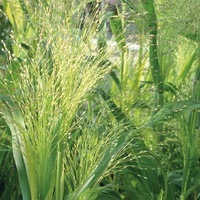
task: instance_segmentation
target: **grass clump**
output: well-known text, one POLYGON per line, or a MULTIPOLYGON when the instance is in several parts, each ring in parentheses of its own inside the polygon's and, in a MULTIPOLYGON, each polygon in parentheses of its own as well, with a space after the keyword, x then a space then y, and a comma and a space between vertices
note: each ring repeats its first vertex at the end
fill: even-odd
POLYGON ((0 192, 0 198, 9 199, 32 199, 53 199, 57 200, 68 199, 153 199, 198 199, 200 194, 199 185, 199 160, 200 156, 198 148, 199 138, 199 74, 199 50, 198 9, 194 1, 188 2, 157 0, 141 1, 123 0, 117 4, 110 5, 113 1, 103 5, 99 11, 101 4, 85 1, 27 1, 17 0, 9 1, 5 0, 3 5, 12 29, 10 37, 2 41, 1 60, 0 99, 1 129, 0 133, 1 169, 0 184, 5 185, 0 192), (13 186, 11 180, 17 180, 17 176, 13 174, 7 182, 3 173, 8 174, 6 170, 7 165, 16 171, 19 177, 19 186, 13 186), (129 26, 134 20, 137 27, 137 36, 133 37, 127 30, 132 30, 129 26), (137 50, 130 49, 130 39, 137 40, 137 50), (181 9, 187 13, 194 11, 194 17, 187 15, 183 16, 181 9), (106 39, 106 29, 110 25, 111 36, 106 39), (9 186, 16 193, 8 194, 9 186), (95 10, 88 10, 88 5, 92 5, 95 10), (114 10, 107 12, 111 6, 114 10), (191 23, 187 29, 187 22, 191 23))

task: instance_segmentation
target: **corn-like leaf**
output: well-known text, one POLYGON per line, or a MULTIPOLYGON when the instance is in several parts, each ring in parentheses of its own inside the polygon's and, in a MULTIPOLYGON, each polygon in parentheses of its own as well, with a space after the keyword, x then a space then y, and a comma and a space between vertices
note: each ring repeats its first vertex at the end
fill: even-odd
POLYGON ((198 33, 194 32, 187 32, 189 33, 184 32, 180 32, 180 34, 188 39, 192 40, 190 41, 198 42, 199 44, 199 37, 198 33))
POLYGON ((100 93, 103 99, 107 102, 110 109, 115 118, 118 122, 120 122, 128 120, 124 113, 122 111, 120 107, 119 107, 112 101, 110 96, 103 91, 105 90, 99 90, 100 93))
POLYGON ((200 109, 200 103, 199 101, 191 100, 187 100, 183 101, 180 101, 172 103, 167 104, 162 108, 159 111, 156 115, 152 117, 149 123, 150 124, 161 123, 167 121, 167 120, 176 118, 188 112, 193 110, 200 109))
MULTIPOLYGON (((180 91, 179 90, 176 86, 177 85, 173 85, 175 84, 169 82, 165 82, 164 84, 163 82, 164 89, 163 87, 164 91, 169 92, 175 95, 178 95, 176 94, 180 91)), ((142 81, 140 85, 140 90, 142 88, 147 84, 148 84, 152 85, 153 83, 153 81, 142 81)))

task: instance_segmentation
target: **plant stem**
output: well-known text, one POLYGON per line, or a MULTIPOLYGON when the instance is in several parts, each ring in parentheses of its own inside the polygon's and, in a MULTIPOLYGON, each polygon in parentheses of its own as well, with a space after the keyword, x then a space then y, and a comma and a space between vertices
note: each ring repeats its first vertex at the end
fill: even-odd
MULTIPOLYGON (((153 78, 154 86, 155 84, 154 103, 154 108, 152 114, 154 116, 164 104, 164 98, 163 100, 164 91, 163 80, 161 68, 159 64, 158 58, 157 45, 157 40, 158 30, 157 23, 157 19, 154 6, 154 1, 152 0, 144 1, 143 2, 143 6, 146 12, 147 22, 150 32, 149 57, 151 73, 153 78)), ((153 128, 154 132, 159 134, 162 130, 163 126, 163 124, 157 124, 159 125, 154 125, 153 128)), ((156 145, 160 139, 158 134, 154 135, 154 144, 156 144, 152 146, 156 147, 158 145, 156 145)))
POLYGON ((147 13, 147 18, 148 26, 150 30, 150 41, 149 54, 151 71, 154 83, 156 87, 155 98, 155 110, 154 114, 156 114, 158 107, 162 106, 164 102, 163 97, 164 92, 163 85, 163 80, 161 71, 161 67, 159 65, 157 49, 157 34, 158 36, 157 20, 154 5, 153 0, 148 0, 150 1, 144 1, 143 4, 144 8, 147 13))

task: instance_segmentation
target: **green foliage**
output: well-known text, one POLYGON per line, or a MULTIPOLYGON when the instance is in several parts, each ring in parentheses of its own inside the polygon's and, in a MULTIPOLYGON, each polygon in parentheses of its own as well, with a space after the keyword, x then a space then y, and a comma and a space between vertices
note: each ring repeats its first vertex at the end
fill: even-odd
POLYGON ((0 199, 7 199, 43 200, 53 199, 57 200, 68 199, 92 200, 111 199, 121 200, 130 199, 156 199, 160 200, 177 199, 198 199, 200 194, 199 148, 200 118, 200 98, 199 9, 197 0, 188 1, 184 0, 173 1, 159 0, 140 1, 130 0, 121 0, 121 4, 111 5, 116 8, 116 13, 108 13, 108 5, 101 6, 103 10, 98 10, 98 5, 90 12, 86 14, 85 9, 91 1, 42 1, 4 0, 0 19, 5 25, 0 28, 9 35, 1 38, 2 42, 0 66, 0 170, 0 199), (134 22, 137 26, 137 36, 127 32, 129 25, 134 22), (108 20, 113 37, 110 39, 106 38, 106 24, 108 20), (132 44, 137 45, 138 50, 129 48, 132 44))

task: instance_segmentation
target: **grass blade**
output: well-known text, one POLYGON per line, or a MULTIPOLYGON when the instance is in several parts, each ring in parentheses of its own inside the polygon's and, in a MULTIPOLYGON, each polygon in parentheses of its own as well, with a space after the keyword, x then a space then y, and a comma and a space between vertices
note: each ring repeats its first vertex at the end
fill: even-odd
POLYGON ((15 162, 19 177, 20 185, 22 193, 23 199, 31 200, 31 196, 28 178, 26 167, 22 153, 22 149, 20 147, 19 135, 19 131, 16 125, 14 124, 20 124, 20 126, 24 127, 24 124, 22 116, 20 113, 19 109, 17 108, 8 96, 6 96, 0 95, 0 101, 3 103, 2 110, 1 110, 4 114, 4 116, 8 126, 9 127, 12 134, 12 142, 13 154, 15 162))
POLYGON ((176 118, 190 111, 200 109, 200 103, 199 101, 191 100, 186 100, 184 101, 180 101, 172 103, 167 104, 162 108, 160 109, 156 115, 152 117, 149 123, 149 125, 151 124, 162 123, 168 120, 176 118))

